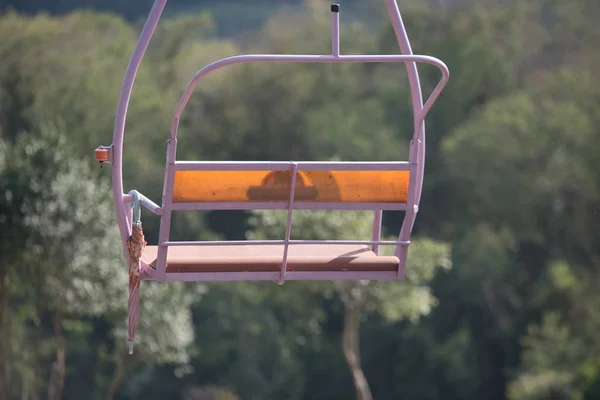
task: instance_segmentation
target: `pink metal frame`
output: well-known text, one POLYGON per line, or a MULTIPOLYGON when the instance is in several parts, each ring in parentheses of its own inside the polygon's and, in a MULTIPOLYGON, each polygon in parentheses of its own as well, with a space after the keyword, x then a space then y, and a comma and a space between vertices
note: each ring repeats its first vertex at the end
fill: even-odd
MULTIPOLYGON (((388 12, 402 55, 340 55, 339 35, 339 12, 332 12, 332 51, 330 55, 295 55, 261 54, 242 55, 222 59, 206 66, 194 75, 173 113, 170 136, 167 145, 166 168, 161 207, 139 193, 139 205, 143 206, 161 218, 156 269, 141 262, 142 278, 162 281, 271 280, 280 282, 286 280, 380 280, 403 279, 411 233, 418 210, 422 189, 425 155, 425 118, 449 79, 449 71, 445 64, 437 58, 413 54, 397 4, 395 0, 386 0, 388 12), (176 161, 176 153, 178 128, 181 114, 200 80, 210 72, 234 64, 257 62, 352 63, 405 63, 410 86, 414 116, 414 133, 411 142, 408 162, 221 162, 176 161), (289 201, 268 203, 173 203, 174 173, 178 170, 240 170, 291 171, 292 183, 289 201), (408 201, 402 204, 356 203, 294 203, 295 180, 298 172, 312 170, 410 170, 408 201), (288 215, 285 238, 281 240, 263 241, 221 241, 175 242, 169 240, 172 211, 181 210, 210 210, 236 209, 288 209, 288 215), (166 273, 166 263, 169 246, 240 245, 283 245, 281 272, 166 273), (400 260, 398 271, 389 272, 374 271, 370 272, 336 271, 303 272, 286 270, 288 248, 290 244, 298 245, 315 243, 326 244, 340 243, 349 244, 368 244, 377 254, 380 245, 392 245, 396 247, 395 254, 400 260), (296 209, 315 209, 374 210, 373 236, 371 241, 321 241, 291 240, 292 211, 296 209), (404 220, 397 241, 381 241, 382 210, 405 210, 404 220), (436 66, 442 73, 441 79, 424 104, 416 63, 426 63, 436 66)), ((122 154, 127 110, 137 71, 168 0, 155 0, 132 56, 126 72, 119 100, 114 128, 113 142, 109 148, 116 213, 124 248, 124 255, 130 261, 125 244, 131 234, 132 214, 131 204, 136 202, 137 193, 124 194, 122 174, 122 154)))

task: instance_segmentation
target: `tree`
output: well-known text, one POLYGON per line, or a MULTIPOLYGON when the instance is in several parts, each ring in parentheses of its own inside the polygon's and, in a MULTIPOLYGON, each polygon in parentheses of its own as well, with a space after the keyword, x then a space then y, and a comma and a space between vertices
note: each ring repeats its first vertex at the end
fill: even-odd
POLYGON ((563 261, 555 261, 549 266, 542 278, 538 298, 542 301, 552 302, 553 307, 547 307, 540 321, 529 325, 527 332, 521 340, 524 348, 522 361, 506 394, 511 400, 528 399, 589 399, 597 397, 599 392, 600 372, 597 361, 599 356, 600 346, 596 333, 600 326, 600 315, 598 311, 598 298, 596 291, 598 276, 596 271, 583 271, 563 261))
POLYGON ((595 173, 591 167, 595 162, 595 124, 597 112, 594 107, 598 94, 591 84, 591 76, 564 70, 548 77, 543 84, 494 101, 444 140, 444 159, 454 182, 468 197, 457 199, 468 204, 469 218, 489 220, 497 227, 504 226, 510 228, 519 241, 528 241, 555 248, 564 240, 570 241, 564 234, 570 232, 581 243, 570 243, 568 247, 576 246, 580 255, 586 254, 589 262, 595 258, 596 248, 584 239, 597 228, 581 223, 593 208, 593 202, 600 192, 595 173), (588 230, 587 235, 580 235, 581 229, 588 230))
MULTIPOLYGON (((51 312, 55 355, 48 384, 48 399, 62 399, 66 374, 66 354, 68 347, 68 333, 63 329, 68 320, 93 316, 106 318, 115 325, 113 356, 117 366, 109 393, 114 394, 132 365, 131 360, 124 360, 127 292, 127 270, 122 259, 122 246, 115 222, 110 187, 93 172, 88 162, 74 158, 65 137, 49 125, 34 133, 21 134, 8 155, 2 181, 5 195, 10 190, 19 202, 14 205, 23 217, 8 228, 21 230, 25 245, 9 249, 14 258, 10 272, 13 283, 7 294, 22 299, 17 304, 29 321, 34 321, 35 353, 30 365, 37 372, 31 385, 39 391, 41 383, 40 365, 43 356, 42 339, 45 315, 51 312)), ((160 285, 147 284, 145 288, 140 337, 144 344, 138 356, 133 361, 143 361, 187 363, 185 347, 192 341, 191 316, 188 308, 203 286, 197 286, 195 291, 187 291, 180 285, 160 285)), ((26 331, 12 350, 27 352, 26 346, 30 333, 26 331)))
POLYGON ((598 251, 589 238, 598 236, 597 226, 587 222, 594 212, 599 191, 597 176, 594 172, 596 144, 597 98, 598 94, 590 75, 566 69, 543 77, 540 83, 532 82, 525 89, 490 102, 444 140, 442 147, 445 164, 456 188, 456 200, 463 205, 451 214, 460 217, 461 223, 454 224, 453 234, 469 240, 455 247, 461 275, 468 279, 458 281, 463 289, 468 282, 481 287, 479 295, 461 301, 480 310, 489 309, 489 318, 497 326, 493 336, 481 336, 482 345, 492 349, 485 341, 503 349, 501 356, 512 370, 526 368, 518 383, 511 385, 510 395, 516 397, 533 395, 532 388, 550 388, 554 385, 564 388, 570 384, 572 376, 562 374, 562 369, 534 367, 528 357, 541 357, 541 348, 554 348, 561 355, 571 351, 570 347, 586 337, 584 333, 570 333, 569 324, 560 324, 553 297, 560 295, 542 277, 565 261, 584 276, 598 265, 598 251), (522 336, 533 350, 525 350, 523 362, 519 358, 522 336), (538 326, 544 339, 530 332, 530 326, 538 326))
MULTIPOLYGON (((115 262, 114 238, 108 226, 96 221, 97 217, 110 210, 110 202, 98 202, 107 186, 94 182, 88 166, 80 161, 71 159, 66 140, 51 128, 45 127, 40 130, 40 136, 33 134, 23 134, 11 148, 3 175, 3 190, 18 218, 8 219, 8 229, 12 230, 13 246, 6 253, 12 257, 9 274, 13 283, 11 290, 7 290, 5 295, 20 297, 25 294, 27 300, 21 300, 18 307, 26 312, 31 304, 29 320, 35 322, 35 353, 31 364, 38 373, 41 360, 41 323, 47 311, 52 313, 56 356, 51 375, 48 391, 49 398, 56 399, 62 396, 65 373, 65 346, 62 322, 64 313, 76 312, 98 313, 103 307, 104 294, 110 296, 111 283, 115 281, 110 264, 115 262), (96 251, 105 253, 107 258, 93 262, 96 251), (18 240, 22 245, 14 246, 18 240)), ((41 381, 33 383, 36 399, 39 392, 41 381)))
MULTIPOLYGON (((8 362, 7 358, 8 348, 6 339, 8 335, 7 324, 7 310, 6 279, 8 263, 12 261, 7 255, 10 254, 8 250, 14 243, 10 243, 5 239, 0 242, 1 249, 0 264, 0 399, 6 398, 7 390, 6 370, 8 362)), ((9 230, 5 228, 11 223, 7 220, 13 215, 12 210, 12 196, 1 185, 0 192, 0 229, 8 237, 13 236, 6 233, 9 230)), ((4 176, 5 160, 8 154, 8 146, 0 137, 0 176, 4 176)))
MULTIPOLYGON (((426 152, 425 177, 420 208, 422 212, 415 225, 415 231, 441 240, 450 240, 441 228, 447 223, 452 226, 447 208, 456 204, 463 206, 455 197, 455 182, 447 173, 440 154, 442 142, 476 111, 498 96, 509 93, 520 85, 523 73, 519 61, 537 49, 536 36, 525 29, 521 23, 526 16, 524 8, 509 5, 496 10, 487 10, 479 4, 463 8, 459 6, 459 2, 452 1, 446 10, 439 3, 414 2, 402 3, 401 10, 414 53, 430 55, 439 58, 448 66, 451 78, 426 119, 426 152)), ((380 98, 383 105, 383 123, 392 130, 397 140, 408 143, 413 133, 413 113, 408 82, 405 71, 393 65, 385 64, 375 66, 373 94, 380 98)), ((396 37, 386 15, 379 29, 376 47, 379 53, 399 53, 396 37)), ((434 67, 423 64, 417 64, 425 100, 440 79, 440 72, 434 67)))
MULTIPOLYGON (((136 39, 136 29, 121 19, 113 15, 80 11, 59 17, 51 17, 43 14, 33 17, 29 17, 10 12, 0 18, 0 36, 8 38, 0 43, 0 56, 3 60, 0 70, 0 132, 6 140, 13 141, 22 131, 35 131, 38 126, 51 122, 68 135, 73 150, 77 156, 93 162, 90 154, 99 144, 110 144, 116 107, 123 76, 136 39)), ((144 63, 138 74, 128 113, 127 133, 125 139, 124 176, 125 182, 135 181, 139 190, 152 197, 158 197, 160 193, 155 184, 163 169, 164 141, 168 134, 172 107, 177 97, 159 86, 153 70, 154 65, 144 63), (147 163, 155 157, 155 162, 147 163)))
MULTIPOLYGON (((360 363, 359 336, 361 315, 365 312, 378 313, 390 322, 405 319, 417 321, 420 316, 428 314, 437 302, 427 286, 439 268, 450 268, 450 249, 446 244, 426 239, 413 241, 409 259, 409 267, 404 281, 384 282, 345 281, 335 282, 331 285, 325 282, 307 285, 306 289, 320 291, 325 294, 335 291, 344 305, 344 327, 342 333, 342 349, 354 382, 358 399, 364 400, 372 399, 372 394, 360 363)), ((369 240, 372 227, 372 214, 367 212, 319 211, 315 212, 295 211, 292 233, 296 238, 309 239, 345 239, 352 235, 355 239, 369 240)), ((254 230, 248 233, 250 239, 272 239, 284 237, 287 216, 285 212, 262 211, 256 212, 250 222, 254 230)))

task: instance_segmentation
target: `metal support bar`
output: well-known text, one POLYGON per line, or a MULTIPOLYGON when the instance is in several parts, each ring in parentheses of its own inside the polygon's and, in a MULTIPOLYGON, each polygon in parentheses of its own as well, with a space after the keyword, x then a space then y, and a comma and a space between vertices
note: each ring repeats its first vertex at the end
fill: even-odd
POLYGON ((163 279, 164 275, 165 277, 168 251, 168 247, 160 244, 169 241, 171 222, 173 201, 174 165, 176 157, 177 143, 177 139, 169 139, 167 142, 167 149, 165 175, 162 198, 163 210, 161 217, 159 232, 159 247, 157 253, 157 262, 156 266, 157 274, 157 279, 163 279))
MULTIPOLYGON (((280 272, 252 272, 248 271, 233 274, 228 272, 185 272, 167 273, 162 281, 178 281, 197 282, 204 281, 208 282, 221 281, 275 281, 279 279, 280 272)), ((287 281, 297 280, 308 281, 330 281, 334 280, 339 281, 347 280, 351 281, 362 280, 396 280, 396 271, 345 271, 341 273, 338 271, 289 271, 286 276, 287 281)), ((152 280, 152 277, 144 277, 144 279, 152 280)))
POLYGON ((332 54, 335 58, 340 56, 340 21, 339 12, 340 8, 339 4, 333 4, 331 7, 332 29, 332 54))
MULTIPOLYGON (((382 222, 382 218, 383 210, 376 210, 374 213, 373 229, 372 234, 372 241, 377 242, 381 241, 382 222)), ((379 255, 379 243, 377 243, 372 245, 372 250, 375 254, 379 255)))
MULTIPOLYGON (((446 84, 449 78, 449 72, 447 66, 440 60, 434 57, 419 55, 343 55, 336 56, 330 55, 296 55, 274 54, 249 54, 229 57, 219 60, 208 65, 196 73, 188 85, 173 113, 171 128, 171 139, 176 138, 181 115, 200 79, 211 72, 226 66, 245 63, 268 62, 325 63, 407 63, 407 67, 415 63, 424 63, 436 66, 442 72, 442 78, 430 96, 429 101, 433 104, 446 84)), ((417 103, 421 104, 415 113, 415 117, 423 110, 422 99, 417 103)))
MULTIPOLYGON (((145 23, 126 70, 123 82, 117 107, 113 132, 112 153, 112 177, 113 195, 116 211, 116 215, 120 230, 122 240, 125 244, 129 236, 129 229, 127 223, 127 212, 123 200, 124 193, 123 188, 122 158, 125 126, 128 107, 134 84, 138 69, 166 4, 168 0, 155 0, 149 15, 145 23)), ((126 250, 125 252, 127 261, 129 262, 129 257, 126 250)))
MULTIPOLYGON (((174 170, 223 171, 288 171, 291 167, 291 161, 274 161, 270 162, 258 161, 193 161, 175 160, 174 170)), ((377 161, 373 162, 359 161, 339 162, 341 161, 300 161, 295 163, 298 165, 298 171, 317 171, 321 170, 340 171, 361 171, 366 170, 370 171, 374 170, 381 171, 405 171, 410 170, 410 163, 407 161, 377 161)))
POLYGON ((296 184, 297 178, 298 164, 292 161, 292 172, 290 194, 288 211, 286 229, 284 244, 283 257, 281 272, 281 277, 279 282, 276 283, 281 284, 285 281, 285 275, 287 266, 289 249, 291 234, 292 221, 294 205, 295 198, 296 184))
POLYGON ((175 241, 161 242, 160 245, 167 246, 216 246, 265 245, 283 245, 287 243, 297 245, 313 245, 317 244, 326 245, 352 245, 356 244, 373 245, 406 245, 410 244, 410 241, 369 240, 290 240, 289 241, 283 240, 240 240, 218 241, 175 241))

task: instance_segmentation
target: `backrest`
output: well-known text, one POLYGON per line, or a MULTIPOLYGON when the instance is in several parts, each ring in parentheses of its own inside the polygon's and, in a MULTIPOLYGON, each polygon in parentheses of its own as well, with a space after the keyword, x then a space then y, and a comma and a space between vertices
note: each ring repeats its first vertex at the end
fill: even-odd
POLYGON ((172 165, 173 170, 172 195, 173 209, 199 210, 220 209, 289 209, 292 201, 294 209, 361 209, 400 210, 405 209, 408 197, 410 175, 409 163, 405 162, 261 162, 179 162, 172 165))

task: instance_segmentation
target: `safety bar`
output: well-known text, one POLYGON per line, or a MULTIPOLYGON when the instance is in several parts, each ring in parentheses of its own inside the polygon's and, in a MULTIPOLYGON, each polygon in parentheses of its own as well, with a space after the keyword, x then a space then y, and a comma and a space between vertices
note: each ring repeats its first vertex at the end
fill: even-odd
POLYGON ((331 55, 301 55, 267 54, 248 54, 229 57, 219 60, 208 65, 197 72, 191 80, 173 114, 171 128, 171 138, 176 140, 180 117, 199 81, 209 73, 226 66, 245 63, 270 62, 325 63, 406 63, 411 62, 424 63, 436 66, 442 73, 442 77, 432 92, 425 104, 416 115, 417 120, 416 125, 415 138, 419 137, 418 132, 423 120, 441 93, 449 79, 449 70, 445 63, 434 57, 422 55, 341 55, 337 56, 331 55))

